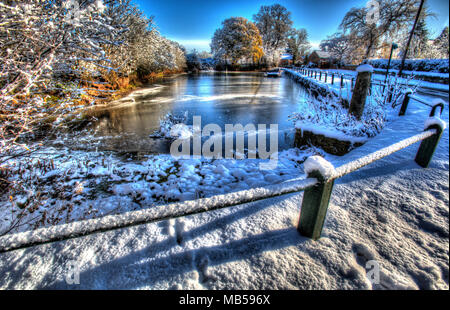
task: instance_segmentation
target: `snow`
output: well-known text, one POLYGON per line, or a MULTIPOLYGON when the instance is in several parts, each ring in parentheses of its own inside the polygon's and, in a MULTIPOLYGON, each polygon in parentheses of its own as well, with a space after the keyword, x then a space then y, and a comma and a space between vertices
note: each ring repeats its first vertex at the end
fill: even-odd
MULTIPOLYGON (((441 73, 444 77, 446 73, 447 78, 449 71, 449 59, 407 59, 405 62, 404 72, 409 71, 432 73, 441 73)), ((375 59, 373 60, 369 60, 369 64, 370 64, 375 68, 387 69, 388 59, 375 59)), ((393 70, 399 70, 401 63, 401 59, 392 59, 390 66, 393 70)))
POLYGON ((320 156, 310 156, 304 163, 304 171, 309 175, 312 171, 317 171, 322 175, 324 179, 330 179, 335 173, 335 169, 333 165, 322 157, 320 156))
POLYGON ((321 135, 341 141, 348 141, 353 144, 358 143, 363 143, 367 142, 368 138, 362 137, 358 137, 347 135, 341 132, 324 127, 325 126, 310 124, 305 124, 301 121, 297 121, 294 127, 302 131, 308 131, 313 133, 317 135, 321 135))
MULTIPOLYGON (((34 152, 26 163, 14 159, 10 161, 14 181, 20 175, 27 180, 22 191, 12 193, 12 201, 20 204, 24 197, 29 197, 31 201, 40 201, 41 208, 37 210, 27 208, 21 219, 20 225, 13 232, 23 231, 43 227, 98 217, 110 214, 118 214, 173 202, 189 200, 280 183, 303 175, 301 163, 309 156, 324 153, 314 148, 300 150, 290 149, 279 153, 276 170, 270 171, 261 171, 258 166, 267 160, 242 159, 244 160, 182 159, 178 160, 168 155, 150 155, 139 161, 125 161, 115 155, 93 152, 74 151, 49 147, 40 152, 34 152), (54 167, 47 171, 41 168, 44 162, 46 167, 52 160, 54 167)), ((14 222, 17 212, 8 195, 2 195, 0 199, 0 215, 3 220, 0 224, 0 234, 8 229, 14 222)))
MULTIPOLYGON (((274 289, 449 289, 449 134, 446 128, 428 169, 422 169, 414 161, 418 143, 403 149, 336 180, 333 190, 321 240, 313 241, 299 235, 296 229, 303 193, 295 193, 217 210, 99 233, 0 254, 0 289, 274 289), (65 282, 70 261, 78 262, 80 269, 80 285, 70 285, 65 282), (377 285, 368 280, 368 263, 375 261, 380 265, 380 281, 377 285)), ((303 159, 305 153, 293 149, 280 156, 279 167, 274 171, 259 171, 258 161, 192 160, 180 161, 182 170, 170 173, 175 161, 155 155, 140 163, 122 163, 112 156, 108 164, 123 183, 135 184, 141 182, 143 186, 133 190, 138 192, 143 188, 151 195, 150 185, 162 193, 175 189, 174 184, 180 184, 181 190, 193 186, 191 193, 200 188, 208 195, 226 193, 249 187, 242 181, 259 180, 261 186, 267 186, 266 179, 279 178, 282 182, 299 176, 298 182, 292 181, 291 185, 303 183, 302 165, 296 165, 296 158, 303 159), (182 181, 185 177, 200 178, 204 183, 182 181), (161 173, 177 175, 172 181, 163 179, 161 173), (240 180, 234 183, 225 180, 232 177, 240 180), (220 193, 219 185, 230 186, 220 193), (134 181, 135 176, 141 176, 141 181, 134 181), (213 174, 216 169, 222 174, 213 174), (145 169, 149 174, 141 175, 145 169)), ((392 119, 379 135, 342 157, 321 154, 335 167, 341 167, 413 136, 422 134, 422 124, 428 119, 429 108, 412 100, 405 116, 392 119)), ((76 169, 77 163, 87 160, 77 153, 67 151, 65 156, 55 163, 60 172, 52 177, 66 174, 69 180, 61 184, 67 185, 76 179, 72 169, 80 175, 87 173, 88 169, 76 169)), ((126 205, 133 197, 112 195, 98 198, 93 203, 98 207, 126 205)), ((147 207, 137 214, 163 214, 179 210, 165 210, 163 206, 156 206, 155 211, 149 198, 147 207)), ((3 220, 10 217, 9 202, 0 204, 3 220)), ((102 157, 91 154, 89 159, 100 166, 102 157)), ((441 118, 448 123, 448 102, 441 118)), ((257 192, 248 192, 249 197, 265 193, 267 188, 257 192)), ((84 184, 84 190, 89 191, 92 184, 84 184)), ((55 157, 62 153, 54 150, 55 157)), ((50 204, 43 207, 50 210, 50 204)))
POLYGON ((350 162, 337 168, 333 177, 338 178, 348 174, 354 171, 372 163, 380 159, 388 156, 398 151, 433 135, 436 134, 436 130, 428 130, 428 131, 412 136, 388 146, 350 162))
POLYGON ((435 125, 439 126, 442 130, 445 130, 447 126, 446 122, 439 118, 440 117, 433 116, 435 117, 429 117, 426 121, 424 126, 424 130, 425 130, 431 126, 435 125))
POLYGON ((305 76, 300 73, 290 69, 284 69, 284 71, 293 76, 297 79, 303 81, 303 83, 307 84, 314 88, 318 89, 320 91, 324 90, 325 92, 330 93, 337 97, 345 99, 348 101, 351 99, 351 91, 345 87, 343 88, 340 87, 339 77, 335 75, 334 84, 331 84, 332 77, 330 73, 328 74, 326 82, 325 80, 325 76, 323 71, 323 81, 316 80, 316 79, 305 76))
MULTIPOLYGON (((305 76, 298 72, 288 69, 285 71, 296 80, 305 85, 317 93, 316 96, 311 96, 299 107, 298 112, 292 114, 289 119, 295 122, 297 128, 310 131, 343 141, 349 141, 353 143, 364 143, 370 138, 378 134, 389 120, 396 117, 398 112, 394 104, 389 104, 383 98, 381 88, 374 86, 371 95, 368 96, 364 112, 360 120, 349 114, 347 107, 351 98, 352 93, 350 85, 352 81, 347 78, 343 78, 343 88, 338 77, 334 84, 331 84, 331 77, 329 72, 326 82, 305 76)), ((400 102, 400 96, 395 96, 394 99, 398 105, 400 102)), ((325 78, 325 72, 322 72, 322 77, 325 78)))
MULTIPOLYGON (((316 184, 317 180, 313 178, 309 178, 280 183, 280 184, 263 187, 253 188, 248 190, 231 193, 224 195, 220 195, 178 203, 159 206, 137 211, 132 211, 117 215, 111 215, 98 218, 75 222, 61 225, 57 225, 0 237, 0 252, 36 244, 46 243, 50 241, 62 240, 81 236, 95 232, 108 230, 140 224, 152 222, 164 219, 173 218, 204 212, 250 202, 303 190, 316 184)), ((120 185, 113 190, 123 194, 127 194, 133 191, 137 185, 120 185)))
POLYGON ((187 110, 183 116, 177 116, 170 113, 166 114, 160 121, 160 129, 151 135, 153 137, 161 137, 169 139, 189 139, 193 134, 193 130, 192 126, 185 125, 188 115, 187 110))
POLYGON ((434 98, 432 101, 432 105, 435 106, 433 105, 443 104, 445 107, 445 102, 440 98, 434 98))
POLYGON ((374 69, 371 65, 367 64, 365 64, 358 66, 356 69, 357 72, 369 72, 373 73, 373 69, 374 69))
POLYGON ((188 125, 179 123, 180 124, 176 124, 171 128, 170 132, 170 136, 173 138, 185 139, 189 139, 193 134, 192 129, 188 125))

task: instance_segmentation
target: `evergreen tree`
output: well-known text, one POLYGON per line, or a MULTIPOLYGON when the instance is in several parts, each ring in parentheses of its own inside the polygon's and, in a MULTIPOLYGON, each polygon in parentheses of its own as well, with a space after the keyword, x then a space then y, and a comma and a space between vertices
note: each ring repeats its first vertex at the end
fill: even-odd
POLYGON ((292 30, 289 37, 287 42, 288 50, 292 55, 294 64, 300 61, 306 54, 310 47, 310 45, 308 41, 308 34, 306 29, 292 29, 292 30))
POLYGON ((433 45, 433 49, 436 50, 437 58, 449 58, 449 28, 447 25, 442 31, 440 35, 434 40, 433 45))
POLYGON ((429 32, 427 28, 425 18, 421 17, 418 21, 414 33, 409 49, 407 58, 426 58, 429 53, 429 48, 430 48, 428 43, 429 39, 429 32))

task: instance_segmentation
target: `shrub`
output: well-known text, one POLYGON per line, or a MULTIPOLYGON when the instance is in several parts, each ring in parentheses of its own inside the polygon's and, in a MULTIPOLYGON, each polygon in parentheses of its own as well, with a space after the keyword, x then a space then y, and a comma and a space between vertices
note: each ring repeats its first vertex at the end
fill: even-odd
MULTIPOLYGON (((431 72, 440 73, 449 73, 449 59, 409 59, 405 61, 404 70, 409 71, 431 72)), ((374 68, 383 69, 387 69, 388 59, 376 59, 368 61, 374 68)), ((392 59, 390 67, 391 69, 400 70, 401 60, 397 59, 392 59)))

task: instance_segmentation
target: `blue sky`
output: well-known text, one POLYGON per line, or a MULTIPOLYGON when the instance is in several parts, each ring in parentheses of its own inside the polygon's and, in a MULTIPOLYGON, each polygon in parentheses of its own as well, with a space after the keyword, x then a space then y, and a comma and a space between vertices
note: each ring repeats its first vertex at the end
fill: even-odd
MULTIPOLYGON (((320 41, 336 31, 345 13, 352 7, 360 7, 365 6, 367 0, 276 0, 269 1, 261 0, 152 0, 133 0, 148 16, 153 15, 159 30, 161 34, 184 45, 189 50, 195 48, 200 51, 204 50, 209 51, 209 43, 216 29, 220 27, 223 20, 233 16, 240 16, 252 19, 253 14, 256 14, 260 6, 278 3, 284 6, 291 12, 295 28, 307 28, 313 46, 317 46, 320 41)), ((427 0, 431 10, 437 14, 437 18, 431 18, 427 21, 429 30, 433 36, 437 36, 444 26, 448 26, 449 20, 448 16, 449 8, 449 0, 427 0)))

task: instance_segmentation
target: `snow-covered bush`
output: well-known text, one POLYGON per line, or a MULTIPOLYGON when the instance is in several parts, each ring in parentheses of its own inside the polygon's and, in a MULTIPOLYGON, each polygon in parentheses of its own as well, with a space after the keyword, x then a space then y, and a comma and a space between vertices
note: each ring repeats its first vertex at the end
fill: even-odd
POLYGON ((152 30, 139 40, 136 47, 139 52, 135 54, 136 68, 139 75, 143 77, 153 72, 160 72, 166 70, 182 70, 186 66, 184 53, 179 45, 159 35, 159 34, 156 30, 152 30))
POLYGON ((309 98, 305 104, 301 106, 300 111, 295 113, 290 116, 290 119, 296 123, 300 121, 303 124, 313 124, 325 128, 343 133, 349 136, 360 137, 372 137, 379 133, 382 128, 385 121, 385 115, 382 108, 378 108, 367 104, 363 117, 358 121, 354 116, 348 113, 348 110, 341 105, 335 102, 331 102, 331 97, 326 98, 319 96, 320 97, 309 96, 309 98))
POLYGON ((338 96, 330 92, 327 96, 323 96, 319 93, 315 96, 311 95, 307 96, 304 104, 300 106, 300 111, 293 114, 289 117, 295 123, 300 122, 305 125, 312 124, 335 131, 341 132, 348 136, 359 137, 374 137, 383 129, 389 116, 391 111, 401 102, 405 87, 394 77, 390 77, 387 82, 387 86, 384 90, 380 87, 374 87, 372 93, 367 99, 363 115, 360 120, 356 119, 341 103, 338 96), (392 100, 390 104, 387 99, 389 95, 392 91, 392 100))
POLYGON ((160 126, 159 130, 150 135, 152 136, 150 137, 159 138, 173 139, 180 138, 189 138, 192 134, 192 130, 191 126, 186 125, 187 120, 188 116, 188 112, 186 111, 183 116, 176 116, 171 113, 167 113, 160 121, 160 126))
MULTIPOLYGON (((409 59, 405 61, 404 70, 407 71, 433 72, 440 73, 449 73, 449 59, 409 59)), ((388 59, 376 59, 372 60, 369 60, 369 64, 370 64, 375 68, 383 69, 387 69, 388 59)), ((399 70, 401 65, 401 60, 397 59, 391 60, 390 69, 399 70)))
POLYGON ((110 47, 107 54, 113 65, 118 71, 120 75, 128 76, 139 71, 140 75, 147 75, 153 72, 160 72, 166 70, 183 70, 185 66, 185 57, 184 49, 177 43, 169 40, 163 37, 159 33, 152 17, 146 17, 142 11, 130 0, 110 0, 104 14, 112 20, 113 24, 124 25, 127 29, 118 35, 121 43, 110 47))

